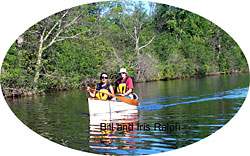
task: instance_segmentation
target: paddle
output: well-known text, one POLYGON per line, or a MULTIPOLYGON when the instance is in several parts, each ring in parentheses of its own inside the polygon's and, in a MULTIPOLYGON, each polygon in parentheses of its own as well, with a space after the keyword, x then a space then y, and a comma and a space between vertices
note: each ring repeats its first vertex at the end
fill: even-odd
POLYGON ((121 101, 126 103, 129 104, 136 106, 140 105, 139 104, 139 101, 134 99, 129 98, 122 96, 118 96, 120 95, 116 96, 115 97, 121 101))
MULTIPOLYGON (((138 106, 139 105, 139 101, 134 99, 129 98, 119 95, 112 95, 110 96, 114 97, 123 102, 131 105, 138 106)), ((109 95, 108 93, 101 92, 101 93, 109 95)), ((90 88, 90 90, 95 91, 95 89, 90 88)), ((98 92, 100 92, 99 90, 98 92)))

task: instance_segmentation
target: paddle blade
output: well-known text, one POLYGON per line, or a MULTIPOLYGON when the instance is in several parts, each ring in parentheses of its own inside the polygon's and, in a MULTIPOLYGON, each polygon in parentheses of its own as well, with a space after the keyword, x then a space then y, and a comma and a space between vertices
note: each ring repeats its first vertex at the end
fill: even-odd
POLYGON ((127 103, 128 104, 135 105, 133 106, 138 106, 139 105, 139 101, 134 99, 132 99, 122 96, 116 96, 116 98, 123 102, 127 103))

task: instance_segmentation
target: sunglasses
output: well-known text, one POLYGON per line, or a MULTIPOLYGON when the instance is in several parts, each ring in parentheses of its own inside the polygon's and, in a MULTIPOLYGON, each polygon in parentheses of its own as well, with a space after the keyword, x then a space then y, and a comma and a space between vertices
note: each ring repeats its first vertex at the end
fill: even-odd
POLYGON ((101 79, 108 79, 108 77, 104 76, 102 76, 101 79))
POLYGON ((125 72, 121 72, 121 74, 127 74, 125 72))

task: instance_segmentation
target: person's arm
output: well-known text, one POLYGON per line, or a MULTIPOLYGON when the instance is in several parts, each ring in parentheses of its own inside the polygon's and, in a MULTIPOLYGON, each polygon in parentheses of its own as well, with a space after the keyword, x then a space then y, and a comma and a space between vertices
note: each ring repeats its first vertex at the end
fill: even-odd
POLYGON ((130 88, 127 92, 123 94, 125 96, 130 94, 131 92, 132 94, 133 89, 130 88))
POLYGON ((111 92, 111 95, 110 96, 114 97, 115 96, 113 86, 112 88, 111 84, 109 88, 111 92))
POLYGON ((92 92, 89 92, 89 94, 93 99, 96 95, 96 91, 92 92))
POLYGON ((90 97, 94 98, 96 94, 96 90, 94 88, 92 92, 91 90, 92 90, 88 85, 87 89, 88 93, 89 93, 90 97))
POLYGON ((127 80, 127 84, 126 82, 128 89, 123 95, 125 96, 128 95, 133 92, 133 87, 134 89, 133 84, 133 82, 131 78, 129 77, 127 80))

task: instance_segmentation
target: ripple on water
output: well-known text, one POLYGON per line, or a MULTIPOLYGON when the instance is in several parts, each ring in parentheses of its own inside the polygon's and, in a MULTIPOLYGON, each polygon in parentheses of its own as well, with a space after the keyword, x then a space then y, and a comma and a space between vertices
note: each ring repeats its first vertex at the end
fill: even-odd
MULTIPOLYGON (((127 114, 124 118, 113 120, 115 122, 131 122, 143 124, 144 123, 152 125, 157 122, 162 124, 173 123, 177 123, 181 125, 181 130, 170 132, 164 132, 152 129, 150 131, 140 130, 134 130, 130 132, 120 132, 100 131, 99 123, 91 124, 89 119, 87 102, 83 102, 84 97, 81 92, 75 96, 74 94, 59 96, 44 97, 35 99, 21 100, 13 102, 10 106, 21 120, 39 134, 47 138, 63 145, 77 149, 101 154, 116 155, 131 155, 152 154, 175 149, 185 146, 198 141, 211 134, 226 124, 235 114, 240 108, 243 101, 247 94, 248 88, 229 89, 227 90, 213 93, 200 90, 194 94, 187 92, 183 94, 179 94, 180 90, 178 92, 170 91, 159 96, 149 96, 142 99, 138 114, 134 115, 132 120, 123 120, 130 117, 127 114), (168 93, 175 96, 170 96, 168 93)), ((222 90, 220 88, 216 90, 222 90)))

